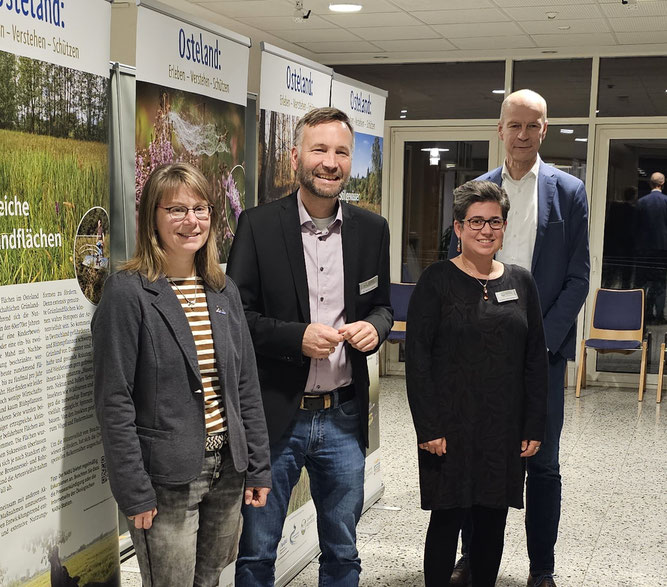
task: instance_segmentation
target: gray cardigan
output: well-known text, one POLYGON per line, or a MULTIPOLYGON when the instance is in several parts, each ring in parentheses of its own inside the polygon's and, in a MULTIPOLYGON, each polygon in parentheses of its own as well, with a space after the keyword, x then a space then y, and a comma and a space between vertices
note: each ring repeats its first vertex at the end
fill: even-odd
MULTIPOLYGON (((203 393, 194 340, 182 306, 164 276, 152 283, 140 274, 121 271, 110 276, 106 282, 102 298, 92 320, 95 408, 100 425, 112 493, 124 515, 134 515, 157 507, 153 484, 170 486, 186 484, 195 479, 203 468, 205 432, 203 393)), ((252 344, 236 284, 228 278, 225 288, 217 292, 206 285, 207 303, 210 315, 217 367, 222 389, 228 425, 231 455, 237 472, 246 471, 246 485, 252 487, 271 487, 269 445, 252 344)))

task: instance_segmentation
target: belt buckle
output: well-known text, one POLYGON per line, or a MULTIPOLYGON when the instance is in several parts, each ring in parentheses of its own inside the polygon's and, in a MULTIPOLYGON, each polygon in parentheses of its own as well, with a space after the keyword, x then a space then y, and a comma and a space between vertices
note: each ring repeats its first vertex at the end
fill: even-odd
POLYGON ((332 403, 332 399, 333 393, 328 393, 323 395, 323 409, 327 409, 331 408, 332 403))

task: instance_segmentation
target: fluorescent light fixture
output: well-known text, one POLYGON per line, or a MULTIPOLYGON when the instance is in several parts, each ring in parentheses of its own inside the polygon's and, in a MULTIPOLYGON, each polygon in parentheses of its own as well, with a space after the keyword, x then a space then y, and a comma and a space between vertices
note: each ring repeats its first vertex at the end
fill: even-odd
POLYGON ((400 117, 401 119, 405 119, 406 117, 406 115, 405 114, 401 114, 400 117))
POLYGON ((505 90, 503 89, 495 89, 491 91, 493 92, 491 93, 496 94, 505 94, 505 90))
POLYGON ((588 140, 588 138, 585 138, 579 137, 574 139, 576 140, 574 141, 579 142, 587 142, 588 140))
POLYGON ((454 163, 446 163, 446 168, 455 168, 456 166, 456 164, 454 163))
POLYGON ((421 151, 429 153, 429 157, 430 165, 434 166, 439 164, 440 160, 440 153, 450 151, 446 148, 440 148, 434 147, 432 148, 422 148, 421 151))
POLYGON ((408 110, 407 109, 403 109, 399 112, 402 114, 407 114, 408 110))
POLYGON ((362 4, 342 3, 330 3, 329 6, 329 10, 334 12, 345 13, 350 13, 359 12, 362 8, 362 4))
POLYGON ((566 128, 561 128, 560 131, 561 134, 573 134, 575 130, 566 128))

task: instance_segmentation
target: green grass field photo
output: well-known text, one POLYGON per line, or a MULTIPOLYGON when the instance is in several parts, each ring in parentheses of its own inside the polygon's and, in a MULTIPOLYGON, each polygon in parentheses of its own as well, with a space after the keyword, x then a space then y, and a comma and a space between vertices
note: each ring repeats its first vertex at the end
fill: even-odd
POLYGON ((83 215, 94 206, 108 207, 109 189, 107 130, 107 78, 0 51, 0 285, 56 280, 74 277, 73 246, 77 228, 83 215), (29 214, 12 214, 3 203, 17 201, 29 205, 29 214), (38 247, 32 246, 35 235, 49 235, 38 247))

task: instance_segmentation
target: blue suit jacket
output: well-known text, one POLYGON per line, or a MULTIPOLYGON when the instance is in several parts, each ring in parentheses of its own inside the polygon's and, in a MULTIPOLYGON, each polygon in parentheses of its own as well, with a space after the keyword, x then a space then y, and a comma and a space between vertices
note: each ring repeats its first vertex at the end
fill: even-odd
MULTIPOLYGON (((531 269, 538 288, 543 316, 547 346, 550 352, 572 360, 575 356, 576 319, 588 293, 590 267, 588 237, 588 209, 586 191, 582 181, 540 161, 538 180, 538 224, 531 269)), ((502 166, 476 178, 502 184, 502 166)), ((457 255, 455 243, 450 249, 450 257, 457 255)), ((457 239, 453 233, 453 243, 457 239)))
POLYGON ((634 231, 636 236, 636 249, 653 251, 658 250, 667 250, 667 196, 660 190, 652 190, 650 193, 640 198, 637 203, 636 226, 634 231))

